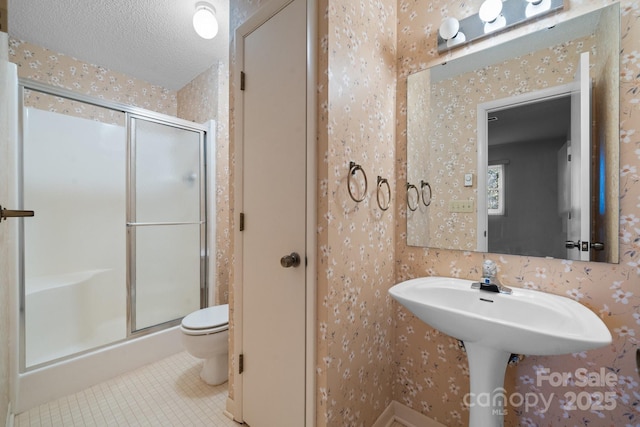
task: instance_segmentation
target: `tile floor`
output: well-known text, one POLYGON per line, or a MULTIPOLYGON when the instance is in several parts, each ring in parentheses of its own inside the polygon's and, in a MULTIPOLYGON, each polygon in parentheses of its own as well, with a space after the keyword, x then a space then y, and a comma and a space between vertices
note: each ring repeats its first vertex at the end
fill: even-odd
POLYGON ((79 426, 83 427, 96 426, 179 426, 236 427, 241 426, 222 414, 226 404, 227 392, 227 383, 215 387, 206 385, 199 378, 199 374, 201 361, 192 357, 187 352, 183 352, 97 385, 75 394, 44 404, 16 416, 14 422, 14 427, 62 427, 79 426))
MULTIPOLYGON (((14 427, 68 427, 137 426, 240 427, 223 414, 226 405, 227 391, 227 383, 220 386, 208 386, 199 379, 201 361, 184 352, 175 355, 79 392, 39 406, 16 416, 14 422, 14 427)), ((395 420, 390 427, 406 427, 395 420)))

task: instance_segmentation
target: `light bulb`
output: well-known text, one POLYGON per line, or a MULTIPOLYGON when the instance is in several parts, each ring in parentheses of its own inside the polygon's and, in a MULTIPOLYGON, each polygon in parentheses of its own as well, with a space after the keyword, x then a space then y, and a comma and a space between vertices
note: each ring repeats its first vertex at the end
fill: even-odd
POLYGON ((501 14, 503 5, 501 0, 485 0, 480 7, 479 12, 479 16, 482 21, 486 23, 495 21, 501 14))
POLYGON ((459 22, 456 18, 448 17, 442 21, 441 25, 439 29, 439 33, 442 39, 447 40, 451 39, 457 35, 460 27, 459 22))
POLYGON ((460 25, 458 20, 452 17, 448 17, 442 21, 441 25, 439 29, 439 34, 442 39, 446 40, 447 47, 452 47, 465 42, 467 37, 460 30, 460 25))
POLYGON ((196 4, 196 11, 193 17, 193 25, 196 32, 199 36, 205 39, 212 39, 218 34, 218 24, 213 7, 206 3, 201 2, 196 4))
POLYGON ((551 0, 526 0, 528 3, 525 10, 525 16, 528 18, 549 10, 550 10, 551 6, 551 0))

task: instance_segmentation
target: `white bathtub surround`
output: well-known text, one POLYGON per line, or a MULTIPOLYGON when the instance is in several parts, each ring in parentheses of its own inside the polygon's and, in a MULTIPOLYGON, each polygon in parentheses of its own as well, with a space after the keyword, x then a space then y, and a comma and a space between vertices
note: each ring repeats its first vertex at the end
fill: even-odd
POLYGON ((68 360, 59 362, 18 375, 12 398, 14 412, 19 413, 44 403, 81 390, 174 354, 183 350, 180 340, 179 326, 144 336, 135 340, 127 341, 80 355, 68 360))
POLYGON ((126 319, 124 293, 113 292, 113 274, 108 268, 70 273, 35 277, 28 281, 29 287, 25 293, 27 312, 25 318, 26 358, 26 366, 30 367, 56 359, 122 340, 126 337, 126 319))

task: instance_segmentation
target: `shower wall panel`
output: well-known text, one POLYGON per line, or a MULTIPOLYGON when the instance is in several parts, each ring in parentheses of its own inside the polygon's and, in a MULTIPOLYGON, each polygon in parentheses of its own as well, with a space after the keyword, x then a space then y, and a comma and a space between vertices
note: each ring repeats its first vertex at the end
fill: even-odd
POLYGON ((35 211, 35 216, 24 223, 25 329, 27 366, 101 345, 126 337, 126 140, 124 127, 31 108, 24 108, 23 168, 23 189, 24 205, 35 211), (63 315, 51 318, 50 311, 68 305, 63 315), (39 302, 49 303, 51 310, 39 302))

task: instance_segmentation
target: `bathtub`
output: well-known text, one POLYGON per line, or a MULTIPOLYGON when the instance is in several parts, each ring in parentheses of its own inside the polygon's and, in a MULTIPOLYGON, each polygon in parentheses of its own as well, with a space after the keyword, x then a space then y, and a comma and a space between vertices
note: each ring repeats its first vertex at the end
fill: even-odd
POLYGON ((108 269, 92 270, 27 278, 25 289, 25 356, 26 371, 18 373, 14 380, 12 405, 13 412, 17 414, 41 404, 78 391, 176 353, 183 350, 178 326, 126 341, 126 291, 123 285, 114 290, 114 283, 124 284, 124 273, 108 269), (69 354, 74 357, 65 359, 69 354))

